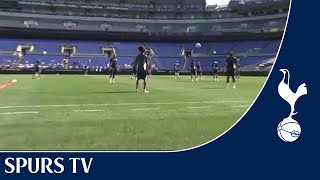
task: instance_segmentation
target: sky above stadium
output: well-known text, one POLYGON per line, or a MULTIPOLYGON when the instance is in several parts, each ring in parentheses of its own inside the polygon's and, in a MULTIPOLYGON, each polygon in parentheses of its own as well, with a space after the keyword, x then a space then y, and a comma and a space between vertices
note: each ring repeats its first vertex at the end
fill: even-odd
POLYGON ((207 0, 207 5, 229 5, 227 4, 231 1, 229 0, 207 0))

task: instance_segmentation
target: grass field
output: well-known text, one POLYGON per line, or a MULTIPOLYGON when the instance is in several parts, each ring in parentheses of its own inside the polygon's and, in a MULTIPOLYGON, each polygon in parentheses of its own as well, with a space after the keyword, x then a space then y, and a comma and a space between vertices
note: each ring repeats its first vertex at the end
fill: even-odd
POLYGON ((214 83, 211 77, 207 76, 198 83, 192 83, 189 76, 184 76, 177 80, 170 76, 154 76, 149 79, 149 87, 150 93, 135 92, 134 81, 128 76, 118 76, 115 84, 108 84, 108 76, 90 76, 86 77, 77 75, 48 75, 39 80, 33 80, 30 75, 0 75, 0 85, 12 79, 19 80, 16 84, 0 90, 0 150, 178 150, 202 144, 218 136, 232 126, 248 108, 259 92, 266 78, 262 77, 243 77, 237 85, 237 89, 226 89, 225 77, 220 77, 220 82, 214 83))

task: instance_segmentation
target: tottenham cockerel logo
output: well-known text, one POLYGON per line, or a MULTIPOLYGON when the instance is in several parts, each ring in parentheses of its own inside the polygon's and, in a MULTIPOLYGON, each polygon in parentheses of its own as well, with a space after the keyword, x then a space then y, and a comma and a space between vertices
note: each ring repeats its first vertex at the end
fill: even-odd
POLYGON ((301 128, 298 122, 291 117, 297 114, 295 110, 295 104, 298 99, 302 96, 307 94, 307 88, 305 83, 301 84, 298 88, 296 92, 293 92, 290 87, 289 82, 290 84, 290 74, 289 70, 285 69, 284 69, 279 70, 283 73, 283 78, 278 87, 278 92, 281 97, 290 105, 291 109, 289 116, 281 121, 278 126, 277 131, 278 131, 278 135, 283 141, 288 142, 292 142, 298 139, 301 133, 301 128))

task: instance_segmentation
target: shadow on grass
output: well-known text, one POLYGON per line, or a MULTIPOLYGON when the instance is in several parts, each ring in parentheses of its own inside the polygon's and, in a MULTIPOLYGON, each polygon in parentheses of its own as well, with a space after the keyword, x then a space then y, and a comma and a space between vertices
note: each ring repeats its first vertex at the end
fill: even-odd
POLYGON ((98 81, 94 82, 87 82, 90 84, 109 84, 109 82, 107 81, 98 81))
POLYGON ((123 94, 132 93, 136 93, 136 91, 113 91, 109 92, 93 92, 91 93, 98 94, 123 94))
POLYGON ((225 87, 207 87, 203 88, 199 88, 202 89, 210 89, 221 90, 225 90, 227 88, 225 87))

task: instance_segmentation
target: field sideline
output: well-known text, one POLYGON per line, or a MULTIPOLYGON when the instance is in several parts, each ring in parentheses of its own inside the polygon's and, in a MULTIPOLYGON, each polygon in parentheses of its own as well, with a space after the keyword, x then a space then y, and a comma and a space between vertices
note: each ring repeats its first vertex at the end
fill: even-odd
POLYGON ((130 76, 118 76, 115 84, 109 84, 107 76, 51 75, 46 75, 40 80, 33 80, 30 75, 0 75, 0 85, 17 78, 17 83, 4 89, 0 90, 0 150, 178 150, 192 147, 208 141, 219 135, 235 123, 247 109, 261 89, 266 77, 243 77, 237 85, 237 89, 226 89, 225 77, 220 77, 220 82, 214 83, 212 77, 206 76, 198 83, 192 83, 189 76, 184 76, 179 79, 175 79, 171 76, 154 76, 149 79, 149 94, 143 94, 141 85, 140 92, 135 92, 134 80, 130 80, 130 76))

